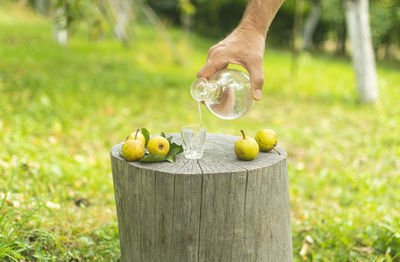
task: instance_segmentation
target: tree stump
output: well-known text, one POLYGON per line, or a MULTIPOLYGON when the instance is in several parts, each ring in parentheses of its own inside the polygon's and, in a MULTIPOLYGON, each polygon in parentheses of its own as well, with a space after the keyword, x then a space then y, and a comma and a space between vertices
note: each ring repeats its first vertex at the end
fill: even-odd
MULTIPOLYGON (((171 262, 202 261, 206 262, 217 261, 233 262, 238 261, 250 262, 255 261, 282 262, 293 261, 292 249, 286 152, 278 146, 281 156, 275 152, 265 153, 260 152, 254 161, 239 161, 234 154, 234 143, 240 137, 212 134, 207 134, 204 154, 202 159, 196 160, 185 159, 183 154, 178 155, 175 163, 156 163, 126 162, 121 155, 122 142, 111 149, 111 157, 122 261, 130 262, 149 261, 171 262)), ((180 134, 168 134, 173 135, 175 143, 181 143, 180 134)))

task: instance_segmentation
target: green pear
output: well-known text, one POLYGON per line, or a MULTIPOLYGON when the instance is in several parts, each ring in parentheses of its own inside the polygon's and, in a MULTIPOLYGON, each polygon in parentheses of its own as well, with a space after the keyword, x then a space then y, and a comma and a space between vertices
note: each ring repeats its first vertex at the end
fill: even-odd
POLYGON ((256 141, 251 137, 246 136, 243 130, 241 130, 242 135, 243 137, 237 140, 234 147, 234 151, 236 155, 239 160, 252 160, 256 158, 259 152, 259 147, 256 141))
POLYGON ((275 147, 277 146, 278 142, 278 138, 276 132, 270 129, 265 129, 260 131, 256 134, 255 139, 258 145, 259 145, 260 151, 266 152, 270 152, 273 148, 279 155, 280 153, 275 147))
POLYGON ((145 154, 145 146, 141 139, 137 139, 137 135, 139 131, 139 129, 138 129, 134 138, 132 139, 126 139, 122 147, 122 154, 124 158, 128 161, 136 161, 141 159, 145 154))

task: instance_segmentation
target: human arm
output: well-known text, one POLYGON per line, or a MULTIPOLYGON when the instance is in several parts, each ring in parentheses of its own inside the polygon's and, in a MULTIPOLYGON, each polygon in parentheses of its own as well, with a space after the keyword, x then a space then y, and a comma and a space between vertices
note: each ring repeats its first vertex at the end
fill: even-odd
POLYGON ((228 64, 237 64, 243 66, 249 72, 253 99, 258 100, 262 98, 262 88, 264 80, 263 65, 263 59, 265 47, 265 43, 267 31, 271 23, 283 1, 284 0, 249 0, 246 10, 238 27, 224 39, 210 48, 207 60, 205 64, 197 74, 197 77, 208 78, 218 71, 228 66, 228 64))

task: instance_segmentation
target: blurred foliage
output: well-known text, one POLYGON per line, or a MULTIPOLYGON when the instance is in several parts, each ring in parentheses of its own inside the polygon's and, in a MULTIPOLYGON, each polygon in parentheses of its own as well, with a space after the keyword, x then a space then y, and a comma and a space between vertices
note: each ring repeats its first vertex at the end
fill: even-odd
MULTIPOLYGON (((197 70, 204 62, 208 48, 214 42, 194 34, 187 37, 188 43, 179 41, 184 33, 178 29, 170 29, 169 33, 178 44, 179 50, 191 63, 179 66, 151 27, 139 25, 135 48, 127 49, 113 39, 95 42, 87 41, 86 30, 77 30, 66 49, 50 40, 52 21, 19 6, 0 6, 0 140, 2 146, 0 152, 0 261, 35 261, 118 261, 119 255, 117 222, 110 166, 109 151, 112 146, 121 141, 134 129, 145 126, 153 133, 163 130, 167 132, 178 132, 181 126, 198 122, 197 104, 191 97, 189 88, 197 70)), ((360 106, 357 102, 353 72, 350 60, 326 55, 312 55, 305 53, 300 55, 297 79, 291 75, 291 53, 270 48, 266 53, 264 62, 265 74, 264 96, 247 116, 234 121, 221 120, 203 110, 203 121, 209 132, 239 135, 238 131, 244 127, 250 136, 263 128, 272 128, 279 134, 279 142, 288 152, 292 230, 295 261, 304 261, 300 253, 306 239, 314 239, 304 256, 306 261, 400 261, 400 148, 399 65, 377 62, 381 100, 374 106, 360 106)))
MULTIPOLYGON (((194 31, 206 36, 216 37, 221 38, 238 25, 247 4, 247 0, 191 0, 196 11, 192 21, 194 31)), ((400 47, 400 5, 400 1, 396 0, 370 0, 370 13, 373 42, 376 50, 380 47, 385 48, 388 53, 391 46, 400 47)), ((343 0, 318 0, 322 5, 322 10, 321 17, 314 36, 314 41, 316 49, 322 49, 325 42, 330 40, 336 43, 336 51, 343 54, 345 46, 346 36, 345 16, 343 4, 343 0)), ((291 46, 294 14, 294 6, 295 0, 286 0, 279 11, 268 33, 268 42, 273 45, 287 48, 291 46)), ((152 7, 163 17, 176 25, 181 25, 180 14, 180 10, 178 7, 178 0, 147 0, 152 7)), ((303 0, 302 10, 303 18, 306 17, 314 0, 303 0)))
POLYGON ((381 46, 385 47, 385 56, 389 58, 391 54, 389 50, 392 45, 398 47, 399 47, 400 43, 400 1, 396 0, 371 0, 370 12, 371 26, 373 41, 375 49, 381 46))
MULTIPOLYGON (((138 10, 134 7, 147 2, 161 18, 164 23, 182 27, 186 30, 191 30, 204 36, 221 39, 237 26, 247 5, 247 0, 127 0, 132 2, 132 11, 138 10)), ((319 3, 322 7, 321 17, 313 37, 314 43, 314 49, 319 50, 334 49, 337 54, 345 55, 346 51, 346 33, 345 16, 343 4, 344 0, 286 0, 280 9, 268 32, 268 43, 273 46, 278 46, 282 48, 288 48, 292 47, 295 1, 303 1, 301 13, 304 21, 311 9, 312 3, 319 3)), ((379 58, 399 58, 400 38, 400 0, 369 0, 371 26, 374 48, 379 58)), ((106 16, 108 6, 107 0, 29 0, 30 5, 47 13, 51 13, 55 6, 64 5, 68 18, 68 26, 70 30, 74 30, 78 24, 83 24, 89 29, 91 36, 95 39, 112 30, 110 23, 114 23, 106 16)), ((139 21, 144 22, 143 16, 139 16, 139 21)))
POLYGON ((101 8, 103 4, 102 0, 50 0, 54 2, 54 8, 63 8, 65 13, 67 16, 67 27, 70 32, 75 30, 79 27, 83 26, 87 28, 89 33, 92 38, 96 39, 100 37, 102 33, 106 30, 107 22, 101 8))

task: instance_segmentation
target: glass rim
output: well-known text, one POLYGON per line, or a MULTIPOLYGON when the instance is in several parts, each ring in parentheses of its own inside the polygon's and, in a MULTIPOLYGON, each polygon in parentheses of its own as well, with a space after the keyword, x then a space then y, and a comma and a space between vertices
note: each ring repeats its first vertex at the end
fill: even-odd
POLYGON ((195 129, 200 131, 207 130, 206 127, 205 127, 201 125, 189 125, 181 127, 181 131, 186 130, 191 130, 195 129))

